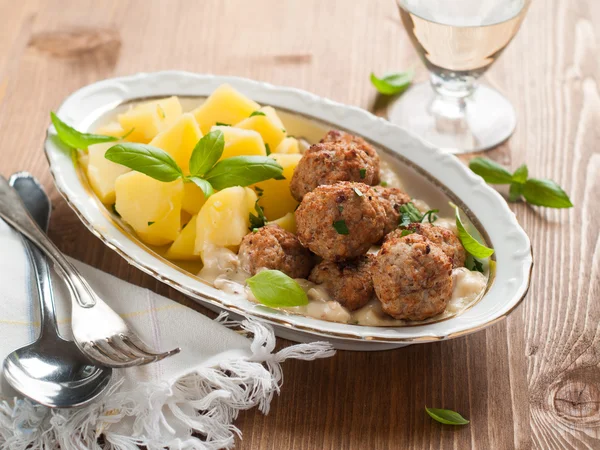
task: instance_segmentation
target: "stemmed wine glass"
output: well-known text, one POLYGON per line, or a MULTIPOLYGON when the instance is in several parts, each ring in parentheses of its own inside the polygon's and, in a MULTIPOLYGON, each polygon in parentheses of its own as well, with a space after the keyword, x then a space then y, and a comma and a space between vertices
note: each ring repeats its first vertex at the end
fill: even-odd
POLYGON ((455 153, 462 153, 488 149, 505 141, 513 132, 516 125, 516 115, 513 107, 503 95, 488 86, 478 85, 477 80, 498 58, 517 32, 530 4, 530 0, 396 0, 404 26, 418 54, 430 73, 430 82, 413 86, 388 108, 388 119, 411 130, 432 144, 455 153))

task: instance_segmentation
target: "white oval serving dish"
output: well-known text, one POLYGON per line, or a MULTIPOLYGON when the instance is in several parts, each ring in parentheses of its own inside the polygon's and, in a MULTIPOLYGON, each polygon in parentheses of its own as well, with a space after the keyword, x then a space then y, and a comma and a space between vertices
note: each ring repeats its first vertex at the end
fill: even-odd
POLYGON ((82 131, 89 130, 111 111, 125 103, 145 98, 175 95, 204 98, 221 84, 228 83, 259 103, 274 106, 286 117, 314 125, 315 136, 328 128, 339 128, 364 137, 378 148, 386 159, 398 167, 403 180, 414 186, 408 191, 419 198, 425 197, 437 208, 440 201, 452 200, 460 206, 495 251, 496 275, 491 276, 485 293, 479 301, 458 315, 438 322, 402 327, 371 327, 330 322, 287 313, 252 303, 242 297, 224 293, 161 257, 138 241, 94 196, 79 168, 74 164, 70 154, 57 140, 52 126, 45 144, 46 153, 57 188, 85 225, 108 246, 138 268, 214 310, 226 310, 235 314, 255 316, 274 325, 279 336, 298 341, 326 339, 339 348, 357 350, 377 350, 449 339, 480 330, 504 318, 522 301, 528 289, 532 266, 530 241, 503 198, 453 156, 426 144, 406 130, 356 107, 347 106, 297 89, 281 87, 242 78, 196 74, 177 71, 166 71, 105 80, 87 86, 70 95, 56 112, 63 120, 82 131))

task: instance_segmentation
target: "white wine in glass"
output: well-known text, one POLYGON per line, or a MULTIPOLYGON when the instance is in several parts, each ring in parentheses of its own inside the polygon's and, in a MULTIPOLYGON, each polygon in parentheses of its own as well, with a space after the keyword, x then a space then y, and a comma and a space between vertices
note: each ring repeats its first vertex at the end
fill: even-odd
POLYGON ((515 111, 506 98, 490 87, 478 85, 477 80, 496 60, 518 31, 529 6, 530 0, 396 0, 404 26, 419 56, 430 72, 430 82, 412 87, 390 106, 388 113, 389 120, 410 129, 435 146, 459 153, 489 149, 505 141, 512 133, 516 125, 515 111))

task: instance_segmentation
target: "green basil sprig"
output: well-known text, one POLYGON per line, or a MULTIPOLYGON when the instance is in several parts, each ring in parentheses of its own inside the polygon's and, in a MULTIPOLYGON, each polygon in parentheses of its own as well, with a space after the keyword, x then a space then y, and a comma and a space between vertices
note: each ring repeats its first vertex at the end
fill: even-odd
POLYGON ((544 179, 529 178, 528 168, 524 163, 512 174, 502 166, 495 162, 489 159, 481 157, 476 157, 470 161, 469 166, 472 171, 482 177, 487 183, 494 184, 509 184, 509 201, 515 202, 524 197, 527 202, 533 205, 555 208, 569 208, 573 206, 572 202, 568 196, 560 186, 552 180, 544 179))
POLYGON ((470 421, 464 418, 458 413, 454 411, 446 409, 431 408, 425 407, 427 414, 435 420, 443 424, 454 425, 465 425, 470 423, 470 421))
POLYGON ((401 213, 399 226, 403 227, 407 227, 410 223, 419 223, 424 222, 426 218, 429 223, 434 223, 438 218, 435 213, 439 212, 439 209, 430 210, 423 214, 420 212, 412 202, 410 202, 400 206, 400 213, 401 213))
POLYGON ((470 235, 464 226, 460 218, 460 213, 459 208, 454 205, 456 213, 456 225, 458 232, 459 238, 462 244, 466 251, 474 257, 480 259, 484 259, 490 257, 494 252, 494 250, 485 246, 477 241, 474 237, 470 235))
POLYGON ((258 301, 263 304, 270 307, 287 307, 300 306, 308 304, 308 298, 305 292, 296 281, 280 271, 276 270, 264 270, 246 280, 251 291, 258 301))
POLYGON ((58 116, 53 112, 50 113, 52 122, 57 132, 58 138, 67 146, 77 149, 86 150, 90 145, 118 140, 117 137, 93 134, 85 133, 80 132, 68 125, 58 118, 58 116))
POLYGON ((393 95, 403 93, 411 85, 414 74, 414 70, 407 70, 409 71, 388 74, 379 78, 373 73, 371 73, 370 78, 371 82, 378 92, 384 95, 393 95))
POLYGON ((194 182, 202 191, 207 199, 215 191, 235 186, 247 186, 265 180, 282 176, 283 168, 274 159, 260 156, 237 156, 218 161, 222 155, 224 147, 224 140, 223 133, 219 130, 214 130, 201 138, 195 147, 190 158, 190 175, 184 175, 181 169, 173 158, 166 152, 159 148, 144 144, 126 143, 117 144, 106 151, 105 158, 113 162, 123 165, 160 181, 167 182, 181 178, 186 182, 194 182))

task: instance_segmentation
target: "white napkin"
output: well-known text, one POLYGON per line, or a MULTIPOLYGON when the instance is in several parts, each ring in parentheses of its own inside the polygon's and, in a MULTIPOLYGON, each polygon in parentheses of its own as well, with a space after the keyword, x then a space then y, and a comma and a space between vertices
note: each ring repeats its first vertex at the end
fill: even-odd
MULTIPOLYGON (((172 448, 183 449, 217 449, 234 447, 234 434, 240 434, 233 422, 240 411, 257 406, 266 415, 274 393, 278 392, 282 381, 281 362, 288 358, 311 359, 332 356, 335 351, 325 342, 295 345, 274 353, 275 338, 271 327, 250 319, 239 322, 230 322, 222 315, 214 321, 184 306, 78 262, 73 262, 105 301, 152 347, 161 350, 181 347, 181 353, 160 362, 141 367, 115 371, 110 392, 95 404, 73 410, 52 410, 23 399, 13 398, 14 393, 0 392, 0 448, 18 449, 71 450, 108 448, 116 450, 137 449, 140 444, 152 449, 172 448)), ((39 332, 39 307, 33 304, 28 291, 34 288, 28 281, 29 264, 19 235, 0 220, 0 361, 13 350, 35 340, 39 332)), ((56 276, 54 282, 59 327, 64 338, 70 339, 70 298, 56 276)))

